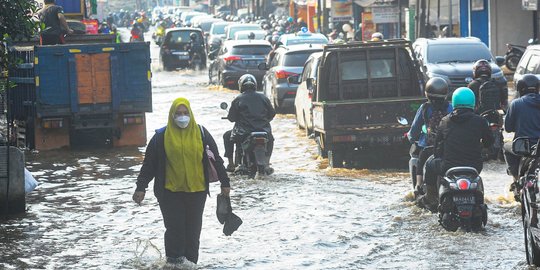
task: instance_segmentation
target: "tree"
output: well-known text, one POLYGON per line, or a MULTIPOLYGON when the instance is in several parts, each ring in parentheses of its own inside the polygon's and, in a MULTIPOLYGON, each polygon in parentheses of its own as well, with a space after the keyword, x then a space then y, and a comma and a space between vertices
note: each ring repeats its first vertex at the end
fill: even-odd
POLYGON ((28 39, 35 35, 40 25, 39 20, 34 20, 33 16, 38 9, 36 2, 32 0, 0 0, 0 70, 3 76, 12 65, 16 64, 16 60, 8 56, 7 46, 11 41, 16 40, 28 39))

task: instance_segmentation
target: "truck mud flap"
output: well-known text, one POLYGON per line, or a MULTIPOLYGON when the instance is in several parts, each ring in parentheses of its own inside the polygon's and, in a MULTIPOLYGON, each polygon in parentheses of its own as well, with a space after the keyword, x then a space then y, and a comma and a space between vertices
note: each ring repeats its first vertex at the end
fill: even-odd
POLYGON ((147 137, 145 121, 145 116, 143 112, 143 114, 123 115, 117 119, 116 128, 117 126, 117 131, 113 139, 113 147, 130 146, 142 146, 146 145, 147 137))

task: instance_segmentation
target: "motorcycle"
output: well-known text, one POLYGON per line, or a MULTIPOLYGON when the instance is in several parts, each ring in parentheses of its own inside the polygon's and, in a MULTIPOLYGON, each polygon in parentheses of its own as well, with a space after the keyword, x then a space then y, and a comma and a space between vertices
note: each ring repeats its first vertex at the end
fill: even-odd
POLYGON ((519 168, 519 176, 517 185, 520 187, 518 195, 521 205, 522 220, 524 232, 524 241, 527 260, 528 264, 540 265, 540 236, 538 218, 538 199, 540 199, 540 192, 538 184, 540 175, 539 164, 539 159, 540 153, 537 153, 539 141, 524 137, 514 139, 512 146, 513 153, 521 157, 519 168))
MULTIPOLYGON (((273 173, 273 169, 269 167, 269 159, 266 153, 267 151, 267 145, 269 141, 269 134, 266 132, 260 131, 258 132, 251 132, 240 144, 236 144, 235 159, 235 166, 236 168, 235 173, 247 175, 250 178, 254 178, 257 174, 260 176, 265 175, 269 175, 273 173)), ((227 111, 228 105, 226 102, 222 102, 220 108, 227 111)), ((222 119, 229 119, 226 117, 222 117, 222 119)))
POLYGON ((144 42, 144 36, 142 31, 138 29, 132 29, 131 32, 130 42, 135 42, 137 41, 144 42))
POLYGON ((502 132, 503 128, 503 122, 502 115, 499 111, 495 110, 487 110, 479 115, 484 118, 488 123, 490 130, 491 130, 494 141, 493 145, 489 148, 483 148, 482 154, 484 161, 491 160, 495 160, 500 159, 498 160, 504 161, 502 150, 504 145, 502 132))
POLYGON ((439 223, 448 231, 455 231, 460 227, 468 231, 472 230, 475 231, 481 230, 487 223, 487 207, 484 202, 484 193, 483 182, 476 169, 472 167, 455 167, 449 169, 445 174, 445 176, 439 179, 439 204, 438 208, 439 216, 439 223))
POLYGON ((507 50, 505 56, 505 65, 509 70, 514 71, 515 71, 519 62, 525 51, 526 47, 524 46, 517 45, 511 44, 506 44, 507 46, 507 50))
POLYGON ((192 48, 191 44, 188 48, 188 49, 190 53, 191 57, 189 61, 189 68, 195 70, 201 70, 205 68, 206 68, 206 56, 204 53, 204 49, 200 47, 200 50, 196 50, 195 52, 191 53, 192 48))

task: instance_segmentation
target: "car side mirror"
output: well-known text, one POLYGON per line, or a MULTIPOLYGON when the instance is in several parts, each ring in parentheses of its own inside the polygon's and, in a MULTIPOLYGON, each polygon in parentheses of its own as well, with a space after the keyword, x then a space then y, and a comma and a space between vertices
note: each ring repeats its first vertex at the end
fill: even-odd
POLYGON ((307 78, 306 81, 306 86, 308 90, 313 91, 314 89, 314 79, 312 78, 307 78))
POLYGON ((206 37, 208 37, 210 34, 211 33, 205 32, 204 35, 206 37))
POLYGON ((289 76, 287 79, 288 83, 291 84, 298 84, 300 83, 299 78, 300 80, 300 76, 298 75, 294 75, 296 76, 289 76))
POLYGON ((505 59, 503 56, 496 56, 496 64, 500 67, 504 65, 505 59))
POLYGON ((226 110, 228 108, 228 104, 226 102, 222 102, 221 104, 220 102, 220 107, 222 110, 226 110))
POLYGON ((532 153, 532 151, 529 138, 527 137, 520 137, 515 139, 514 140, 512 146, 512 152, 517 155, 520 156, 530 156, 532 153))
POLYGON ((262 64, 261 62, 258 66, 258 69, 261 70, 268 70, 268 67, 266 63, 264 61, 262 64))

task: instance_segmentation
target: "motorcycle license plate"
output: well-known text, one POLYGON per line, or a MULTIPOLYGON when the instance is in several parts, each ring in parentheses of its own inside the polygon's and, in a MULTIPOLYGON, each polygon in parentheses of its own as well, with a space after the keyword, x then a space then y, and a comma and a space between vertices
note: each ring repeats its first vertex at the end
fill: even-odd
POLYGON ((473 195, 460 195, 462 196, 456 195, 458 196, 454 196, 453 199, 454 203, 459 204, 475 204, 475 196, 473 195))

